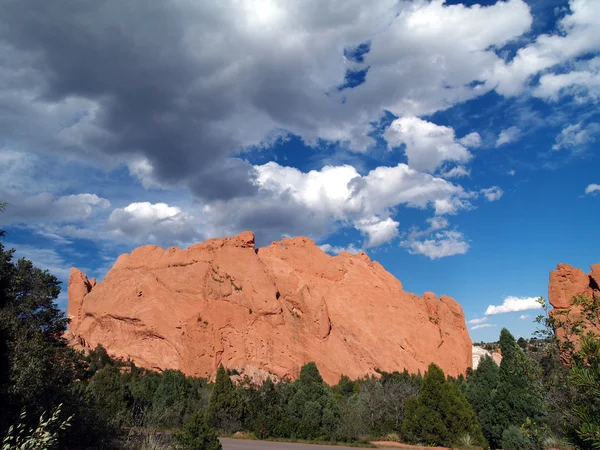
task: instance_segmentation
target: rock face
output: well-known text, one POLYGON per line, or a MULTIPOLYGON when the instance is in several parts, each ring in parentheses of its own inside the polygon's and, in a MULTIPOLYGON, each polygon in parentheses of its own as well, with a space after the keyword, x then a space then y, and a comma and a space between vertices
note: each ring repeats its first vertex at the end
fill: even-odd
POLYGON ((69 284, 69 334, 74 346, 93 348, 100 343, 114 356, 132 359, 138 365, 154 369, 179 369, 189 375, 212 377, 221 363, 257 379, 273 374, 280 378, 296 378, 303 364, 314 360, 327 383, 336 383, 342 373, 354 378, 374 373, 376 369, 422 371, 433 361, 449 375, 464 373, 471 364, 471 342, 460 305, 450 297, 425 293, 422 297, 404 292, 399 281, 365 254, 352 255, 345 252, 333 257, 323 252, 309 239, 301 237, 274 242, 266 248, 254 248, 254 233, 246 232, 232 238, 214 239, 194 245, 185 250, 174 248, 164 249, 149 245, 120 256, 103 281, 97 284, 77 269, 72 269, 69 284))
POLYGON ((498 365, 500 365, 502 358, 500 352, 496 352, 492 353, 489 351, 481 347, 473 345, 472 348, 472 370, 476 370, 481 360, 486 356, 490 356, 494 361, 498 365))
MULTIPOLYGON (((600 264, 595 264, 591 266, 591 272, 587 275, 581 270, 573 267, 567 264, 559 264, 556 269, 550 273, 549 288, 549 303, 555 308, 549 312, 554 315, 559 311, 568 311, 568 319, 575 321, 581 319, 581 308, 573 305, 573 297, 579 295, 584 295, 591 298, 596 298, 600 299, 600 264)), ((558 328, 556 331, 558 337, 564 337, 564 330, 558 328)))

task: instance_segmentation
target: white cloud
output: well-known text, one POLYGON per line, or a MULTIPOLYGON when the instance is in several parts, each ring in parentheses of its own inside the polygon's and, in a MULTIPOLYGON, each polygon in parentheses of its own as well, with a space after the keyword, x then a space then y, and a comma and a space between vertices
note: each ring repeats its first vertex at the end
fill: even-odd
POLYGON ((488 318, 489 317, 484 317, 482 318, 475 318, 468 321, 467 323, 473 325, 478 325, 487 322, 488 318))
MULTIPOLYGON (((208 237, 233 234, 246 229, 255 230, 258 238, 267 242, 285 235, 307 235, 315 239, 322 239, 341 227, 353 227, 365 237, 361 245, 352 244, 353 249, 365 249, 382 245, 399 236, 399 221, 393 217, 402 213, 397 208, 404 207, 432 210, 436 215, 428 220, 430 227, 423 232, 410 232, 410 242, 402 245, 414 253, 422 253, 435 258, 466 252, 469 246, 458 231, 444 231, 431 237, 429 235, 448 226, 448 221, 443 215, 453 214, 472 207, 471 202, 478 194, 466 191, 461 187, 439 177, 417 171, 402 163, 392 167, 379 167, 363 175, 350 165, 328 166, 308 172, 270 162, 256 167, 258 196, 206 202, 197 206, 198 213, 187 212, 185 207, 174 206, 163 203, 133 203, 123 208, 117 208, 110 214, 105 228, 112 236, 130 239, 140 243, 145 242, 163 243, 169 245, 187 243, 208 237)), ((70 234, 81 234, 80 230, 71 229, 70 234)), ((331 253, 339 249, 325 247, 331 253)))
MULTIPOLYGON (((494 86, 499 93, 506 96, 518 95, 525 89, 528 81, 535 75, 543 71, 556 68, 582 55, 597 52, 600 48, 600 35, 597 31, 600 27, 600 2, 585 0, 570 0, 570 12, 561 19, 558 25, 559 33, 544 34, 537 37, 534 42, 518 50, 516 56, 509 62, 499 61, 495 63, 494 69, 487 82, 488 86, 494 86)), ((578 83, 577 76, 572 75, 556 78, 555 74, 549 74, 540 78, 541 85, 538 91, 534 90, 537 95, 548 96, 552 97, 559 90, 566 86, 578 83)))
POLYGON ((481 146, 482 142, 481 136, 476 132, 473 132, 469 134, 460 139, 459 142, 464 146, 470 148, 476 148, 481 146))
POLYGON ((426 256, 433 260, 455 255, 464 254, 469 250, 469 245, 466 241, 462 233, 456 231, 445 230, 433 233, 432 237, 423 240, 415 239, 411 239, 404 241, 401 245, 408 249, 409 253, 414 254, 421 254, 426 256))
POLYGON ((567 95, 574 96, 579 102, 592 101, 597 101, 600 97, 600 56, 593 59, 576 64, 576 69, 568 73, 552 74, 553 73, 545 74, 540 77, 539 84, 533 91, 533 95, 551 101, 558 101, 560 97, 567 95))
POLYGON ((475 330, 484 328, 488 328, 497 327, 497 325, 493 324, 486 323, 484 324, 476 325, 470 328, 471 330, 475 330))
POLYGON ((519 128, 515 126, 513 126, 501 131, 496 141, 496 147, 500 147, 500 146, 518 141, 521 135, 521 132, 519 128))
POLYGON ((148 202, 130 203, 125 208, 118 208, 112 211, 106 223, 106 229, 116 237, 131 239, 140 243, 156 243, 161 245, 168 244, 168 245, 190 243, 203 237, 199 230, 199 223, 193 216, 177 207, 161 203, 153 204, 148 202))
POLYGON ((494 201, 498 200, 502 197, 504 192, 501 188, 497 186, 493 186, 493 187, 482 189, 480 191, 481 195, 482 193, 486 199, 491 202, 494 201))
POLYGON ((590 184, 586 187, 585 192, 585 194, 595 194, 600 193, 600 185, 598 184, 590 184))
POLYGON ((519 318, 521 320, 526 320, 531 319, 532 316, 531 315, 527 315, 523 314, 524 315, 520 315, 519 318))
POLYGON ((579 123, 570 125, 564 128, 556 137, 556 142, 551 149, 558 150, 565 148, 570 148, 580 146, 593 141, 594 139, 594 135, 600 131, 600 127, 596 124, 592 124, 586 127, 582 127, 582 123, 580 121, 579 123))
POLYGON ((516 173, 517 172, 513 169, 510 170, 506 173, 511 176, 514 176, 516 173))
POLYGON ((403 117, 395 120, 384 134, 385 139, 392 146, 406 145, 405 152, 407 156, 409 166, 418 170, 433 172, 445 161, 466 162, 470 160, 472 156, 466 148, 458 141, 452 128, 438 125, 415 117, 403 117))
POLYGON ((491 315, 522 311, 528 310, 541 309, 542 305, 538 301, 538 297, 519 297, 509 296, 504 299, 503 305, 489 305, 484 315, 491 315))
POLYGON ((390 218, 382 219, 378 217, 370 217, 372 218, 362 219, 356 222, 355 227, 368 237, 364 247, 367 248, 379 246, 392 240, 399 235, 398 231, 399 223, 390 218))
POLYGON ((444 178, 456 178, 470 175, 470 170, 469 170, 462 166, 457 166, 447 171, 440 172, 440 176, 444 178))
POLYGON ((353 226, 367 237, 364 247, 373 247, 389 241, 398 235, 398 222, 391 217, 392 210, 399 206, 423 209, 432 208, 437 215, 454 214, 463 209, 471 208, 470 200, 475 195, 441 178, 417 171, 404 164, 391 167, 379 167, 361 176, 353 166, 326 166, 319 171, 302 172, 297 169, 271 162, 264 165, 255 167, 259 175, 257 180, 260 192, 272 198, 279 198, 279 204, 296 204, 296 221, 304 222, 308 216, 312 223, 319 222, 338 221, 343 224, 353 226))
POLYGON ((361 250, 354 247, 354 245, 350 244, 351 245, 345 247, 339 246, 332 246, 329 244, 323 244, 319 246, 324 252, 336 255, 343 252, 348 252, 352 254, 356 254, 361 252, 361 250))

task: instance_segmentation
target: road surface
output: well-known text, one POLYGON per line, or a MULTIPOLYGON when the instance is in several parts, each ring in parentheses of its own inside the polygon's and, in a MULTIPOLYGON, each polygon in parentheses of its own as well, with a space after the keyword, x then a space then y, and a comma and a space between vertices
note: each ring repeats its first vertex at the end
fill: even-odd
POLYGON ((357 450, 357 447, 348 447, 338 446, 320 445, 293 443, 283 443, 267 441, 253 440, 230 439, 226 438, 220 438, 224 450, 304 450, 357 450))

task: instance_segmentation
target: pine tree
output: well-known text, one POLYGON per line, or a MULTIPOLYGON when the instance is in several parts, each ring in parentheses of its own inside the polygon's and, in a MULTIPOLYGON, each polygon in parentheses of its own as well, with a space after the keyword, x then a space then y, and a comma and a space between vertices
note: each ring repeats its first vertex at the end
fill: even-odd
POLYGON ((473 409, 464 396, 457 385, 446 380, 443 371, 436 365, 432 363, 429 367, 424 379, 419 396, 408 400, 405 409, 405 418, 402 425, 402 430, 407 439, 413 442, 423 442, 429 445, 441 445, 450 446, 455 444, 468 434, 472 441, 480 445, 485 445, 485 440, 473 409))
POLYGON ((469 378, 466 396, 469 402, 472 406, 482 427, 483 432, 486 439, 490 440, 491 436, 491 429, 493 422, 493 405, 490 400, 495 394, 499 381, 499 367, 489 355, 486 355, 480 362, 477 368, 469 378))
POLYGON ((235 387, 223 365, 220 365, 217 371, 215 383, 213 390, 210 396, 209 402, 206 414, 206 420, 208 425, 216 429, 228 432, 236 431, 240 423, 240 419, 241 405, 235 387))
POLYGON ((296 437, 306 439, 325 438, 331 436, 339 416, 339 412, 333 399, 333 395, 326 387, 315 363, 309 362, 301 368, 300 376, 294 384, 295 391, 288 404, 288 413, 291 417, 293 432, 296 437))
POLYGON ((519 427, 523 425, 528 417, 534 423, 539 425, 544 423, 547 409, 537 374, 537 369, 533 361, 527 357, 518 345, 510 332, 504 328, 500 335, 500 347, 502 354, 502 361, 500 365, 498 387, 490 399, 493 406, 491 413, 493 422, 489 429, 491 443, 495 446, 500 446, 503 432, 512 425, 519 427))
POLYGON ((200 413, 194 413, 189 422, 184 425, 182 431, 175 434, 175 440, 177 444, 176 448, 183 450, 221 450, 222 448, 215 431, 207 425, 204 416, 200 413))
POLYGON ((94 397, 96 406, 102 415, 108 421, 117 426, 125 425, 129 425, 131 419, 127 401, 127 391, 122 381, 119 369, 109 364, 95 374, 88 385, 88 392, 94 397))

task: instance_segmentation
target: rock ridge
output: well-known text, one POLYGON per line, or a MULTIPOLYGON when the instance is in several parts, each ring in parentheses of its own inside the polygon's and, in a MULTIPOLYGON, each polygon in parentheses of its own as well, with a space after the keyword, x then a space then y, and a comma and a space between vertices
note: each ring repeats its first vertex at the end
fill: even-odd
POLYGON ((70 320, 68 336, 74 346, 89 349, 101 343, 112 356, 131 359, 141 366, 158 370, 178 369, 189 375, 212 377, 220 363, 260 381, 270 374, 280 378, 296 378, 303 363, 315 361, 327 383, 336 383, 342 373, 355 378, 385 370, 424 371, 430 362, 436 362, 449 376, 464 373, 471 364, 471 343, 461 306, 453 298, 427 292, 421 297, 403 291, 401 282, 365 254, 340 253, 337 257, 326 254, 311 239, 304 237, 286 238, 256 249, 253 232, 245 232, 233 237, 205 241, 184 249, 143 246, 119 257, 102 282, 96 283, 74 267, 70 273, 68 316, 70 320))

